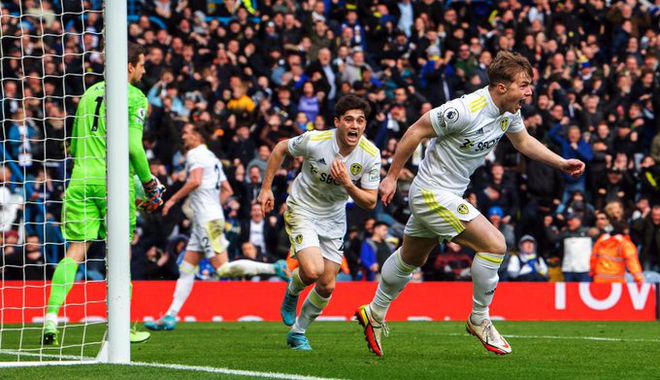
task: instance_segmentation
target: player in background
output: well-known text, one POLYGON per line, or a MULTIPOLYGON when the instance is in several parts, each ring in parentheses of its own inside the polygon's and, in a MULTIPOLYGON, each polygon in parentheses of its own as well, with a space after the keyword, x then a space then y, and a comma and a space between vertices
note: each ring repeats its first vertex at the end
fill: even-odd
POLYGON ((399 172, 423 139, 432 139, 409 192, 411 215, 405 228, 403 246, 389 257, 383 266, 377 291, 371 303, 358 308, 355 315, 363 327, 368 348, 378 356, 382 356, 381 335, 387 331, 384 322, 388 309, 410 280, 414 271, 425 263, 431 250, 443 240, 450 241, 477 252, 471 268, 473 280, 473 306, 466 325, 468 332, 477 337, 487 350, 502 355, 510 353, 511 347, 490 322, 489 309, 498 281, 498 270, 506 252, 505 238, 484 216, 462 197, 469 183, 470 177, 505 134, 519 152, 532 159, 542 162, 574 177, 582 176, 586 164, 576 159, 565 159, 552 152, 540 142, 529 135, 523 124, 520 108, 532 94, 532 68, 528 60, 517 54, 503 51, 499 53, 488 69, 490 85, 457 99, 448 102, 426 113, 406 131, 398 146, 391 166, 380 187, 382 201, 386 205, 390 203, 396 190, 399 172))
POLYGON ((286 154, 295 157, 302 156, 304 160, 301 172, 294 180, 287 202, 288 209, 285 214, 285 227, 291 242, 292 249, 300 265, 293 273, 285 294, 281 314, 284 324, 292 327, 287 337, 287 344, 291 349, 308 351, 312 349, 305 335, 306 329, 322 312, 329 302, 335 286, 335 279, 342 261, 346 221, 345 208, 349 195, 359 207, 369 210, 375 209, 377 199, 377 190, 380 178, 380 154, 377 148, 363 136, 370 110, 369 104, 363 99, 354 95, 345 95, 335 105, 334 131, 311 131, 292 139, 281 141, 277 144, 269 160, 258 200, 265 215, 274 209, 274 199, 271 187, 275 172, 280 168, 286 154), (316 287, 310 292, 302 307, 300 314, 296 320, 296 308, 299 295, 306 287, 314 283, 316 287))
POLYGON ((273 264, 247 260, 228 261, 227 247, 228 243, 224 235, 225 220, 222 205, 234 193, 226 177, 221 164, 213 152, 204 144, 208 137, 205 130, 192 124, 185 124, 182 133, 182 139, 186 152, 186 164, 187 180, 183 187, 174 194, 165 204, 162 211, 163 216, 167 216, 171 207, 187 197, 184 208, 192 222, 191 236, 181 263, 172 302, 166 314, 159 321, 145 323, 145 328, 155 331, 170 331, 176 327, 176 317, 191 293, 199 263, 205 257, 209 259, 219 277, 238 277, 265 274, 276 275, 288 281, 288 271, 285 260, 280 260, 273 264))
MULTIPOLYGON (((53 276, 44 327, 43 336, 43 344, 58 344, 57 315, 73 285, 79 264, 85 260, 88 249, 94 241, 106 238, 105 221, 107 204, 106 199, 106 123, 105 92, 106 82, 102 81, 89 88, 80 99, 73 128, 70 151, 74 159, 73 169, 69 185, 66 190, 62 214, 63 234, 69 244, 65 258, 59 262, 53 276)), ((128 96, 130 180, 132 185, 134 174, 138 177, 145 191, 146 201, 144 206, 147 211, 154 212, 162 203, 162 195, 164 188, 150 172, 149 165, 142 143, 143 128, 148 108, 147 98, 135 85, 139 83, 145 71, 144 67, 145 59, 143 46, 128 42, 128 96)), ((130 219, 130 232, 132 236, 136 223, 135 187, 131 185, 129 189, 130 219)), ((131 342, 136 343, 146 341, 151 335, 147 332, 139 332, 134 329, 131 333, 131 342)))

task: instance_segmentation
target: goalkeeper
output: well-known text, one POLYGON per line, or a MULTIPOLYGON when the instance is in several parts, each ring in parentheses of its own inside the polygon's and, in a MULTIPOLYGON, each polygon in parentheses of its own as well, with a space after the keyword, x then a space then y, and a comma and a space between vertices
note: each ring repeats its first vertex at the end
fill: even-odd
MULTIPOLYGON (((78 267, 85 259, 88 250, 93 242, 106 237, 106 124, 105 91, 106 83, 102 81, 89 88, 80 99, 74 124, 70 149, 74 162, 71 178, 65 194, 62 219, 64 236, 69 243, 65 258, 59 262, 53 276, 44 327, 43 344, 58 344, 57 317, 60 309, 73 285, 78 267)), ((142 206, 149 212, 155 211, 162 203, 162 193, 165 189, 150 172, 147 158, 142 144, 143 128, 148 106, 147 98, 135 85, 139 83, 145 71, 144 66, 145 61, 144 50, 140 45, 128 42, 128 96, 130 179, 132 184, 134 173, 138 177, 145 191, 146 201, 142 206)), ((130 219, 130 234, 135 230, 136 221, 135 188, 131 185, 129 189, 130 219)), ((130 335, 132 344, 149 340, 150 332, 139 332, 134 329, 130 335)))

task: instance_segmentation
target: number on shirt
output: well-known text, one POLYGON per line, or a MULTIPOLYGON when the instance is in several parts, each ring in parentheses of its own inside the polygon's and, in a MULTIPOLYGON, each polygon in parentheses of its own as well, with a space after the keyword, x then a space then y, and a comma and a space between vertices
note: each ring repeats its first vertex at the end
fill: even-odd
POLYGON ((221 171, 221 170, 218 164, 217 165, 216 163, 214 168, 217 176, 216 185, 216 190, 218 190, 220 189, 221 171))
POLYGON ((96 106, 94 114, 94 120, 93 125, 91 129, 92 132, 96 132, 98 130, 99 116, 102 102, 103 102, 103 96, 99 96, 95 98, 96 106))

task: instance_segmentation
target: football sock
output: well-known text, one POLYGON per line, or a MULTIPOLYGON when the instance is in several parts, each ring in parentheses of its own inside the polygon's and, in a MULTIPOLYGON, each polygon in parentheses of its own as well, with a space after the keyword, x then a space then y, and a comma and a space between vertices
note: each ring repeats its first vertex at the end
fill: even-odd
POLYGON ((287 290, 290 294, 295 296, 300 294, 308 285, 304 283, 300 276, 299 272, 299 268, 296 268, 292 273, 291 279, 288 285, 287 290))
POLYGON ((372 315, 377 321, 382 322, 385 318, 387 312, 391 304, 399 295, 403 290, 407 284, 412 278, 412 273, 416 270, 415 266, 407 264, 403 261, 400 254, 402 248, 399 248, 386 260, 381 270, 381 277, 376 294, 370 305, 372 315))
POLYGON ((176 317, 190 294, 194 284, 194 279, 197 267, 185 261, 183 261, 179 267, 180 274, 177 280, 172 303, 166 314, 172 317, 176 317))
POLYGON ((65 256, 58 264, 54 273, 51 284, 51 291, 48 303, 46 318, 46 322, 51 322, 57 325, 57 316, 61 307, 65 301, 67 296, 71 289, 74 283, 78 265, 74 259, 65 256))
POLYGON ((239 260, 228 262, 219 267, 217 271, 218 275, 223 278, 227 278, 249 276, 253 276, 261 274, 275 274, 275 268, 273 264, 266 263, 243 259, 244 260, 239 260))
POLYGON ((478 252, 474 258, 471 268, 473 283, 473 305, 471 317, 472 324, 480 325, 484 320, 489 318, 489 305, 491 304, 494 294, 499 279, 498 274, 498 270, 504 258, 503 255, 490 253, 478 252))
POLYGON ((293 333, 304 333, 310 324, 321 314, 323 310, 329 303, 331 296, 326 298, 325 298, 318 294, 316 288, 314 288, 307 297, 301 309, 301 312, 291 330, 293 333))

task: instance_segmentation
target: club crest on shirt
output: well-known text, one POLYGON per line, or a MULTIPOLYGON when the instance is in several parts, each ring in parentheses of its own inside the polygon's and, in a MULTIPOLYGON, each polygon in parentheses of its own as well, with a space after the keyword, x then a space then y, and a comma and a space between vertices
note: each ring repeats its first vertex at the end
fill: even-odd
POLYGON ((466 215, 469 213, 469 209, 467 205, 465 204, 460 204, 457 209, 457 212, 462 215, 466 215))
POLYGON ((303 240, 303 235, 301 234, 294 236, 294 240, 298 245, 302 244, 303 240))
POLYGON ((360 174, 362 170, 362 165, 361 165, 357 163, 353 163, 350 167, 350 171, 353 176, 360 174))
POLYGON ((459 113, 457 109, 453 107, 450 107, 444 111, 443 116, 444 119, 447 124, 456 122, 459 116, 459 113))
POLYGON ((506 132, 508 128, 509 124, 509 119, 507 118, 505 118, 501 120, 501 130, 504 132, 506 132))

